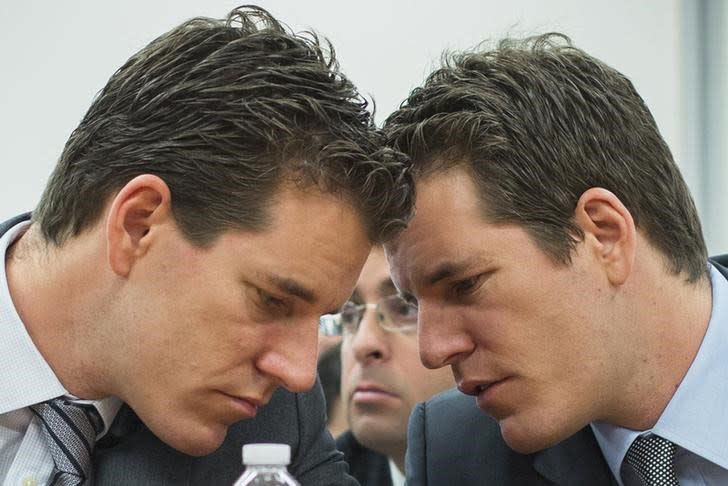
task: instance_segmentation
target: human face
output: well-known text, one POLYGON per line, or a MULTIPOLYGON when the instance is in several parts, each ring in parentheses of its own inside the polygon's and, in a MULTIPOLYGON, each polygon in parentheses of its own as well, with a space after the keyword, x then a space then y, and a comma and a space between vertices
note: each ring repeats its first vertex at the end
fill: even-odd
POLYGON ((150 248, 135 265, 123 285, 116 306, 117 315, 122 315, 113 369, 116 373, 116 392, 160 439, 186 453, 196 455, 211 453, 223 442, 229 424, 255 416, 257 408, 265 404, 279 385, 295 393, 310 389, 315 379, 319 315, 339 308, 350 294, 370 248, 361 220, 349 204, 314 190, 307 191, 285 188, 276 196, 271 227, 257 232, 237 230, 226 231, 208 249, 195 246, 186 240, 172 220, 152 228, 150 248))
POLYGON ((418 182, 416 213, 411 223, 398 240, 387 246, 394 281, 403 292, 418 302, 418 335, 421 359, 427 367, 436 368, 451 365, 459 390, 477 397, 477 405, 498 420, 505 440, 515 450, 525 453, 543 449, 569 436, 591 421, 603 415, 616 389, 619 347, 609 315, 609 286, 592 252, 585 251, 584 243, 578 243, 569 265, 556 263, 539 248, 525 230, 515 224, 494 224, 486 221, 473 181, 463 169, 453 169, 418 182))
MULTIPOLYGON (((420 361, 415 333, 409 332, 387 332, 378 324, 374 309, 367 309, 355 334, 345 334, 341 347, 342 363, 341 397, 345 402, 349 424, 355 437, 364 445, 390 456, 403 455, 406 447, 407 426, 409 414, 416 403, 427 399, 436 393, 454 385, 450 371, 444 368, 440 370, 427 370, 420 361)), ((380 299, 397 293, 389 275, 389 268, 382 247, 375 247, 366 261, 351 301, 359 304, 374 303, 380 299)))

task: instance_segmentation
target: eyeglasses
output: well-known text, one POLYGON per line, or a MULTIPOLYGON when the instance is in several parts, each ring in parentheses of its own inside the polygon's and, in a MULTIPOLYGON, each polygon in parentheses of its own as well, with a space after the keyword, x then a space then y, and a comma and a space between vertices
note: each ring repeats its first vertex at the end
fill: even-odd
POLYGON ((392 295, 381 299, 375 303, 365 304, 356 304, 350 301, 345 304, 339 313, 321 316, 319 328, 321 334, 330 336, 351 335, 356 333, 367 309, 374 309, 376 313, 376 322, 385 330, 391 332, 412 332, 416 330, 417 322, 417 307, 409 303, 398 295, 392 295))

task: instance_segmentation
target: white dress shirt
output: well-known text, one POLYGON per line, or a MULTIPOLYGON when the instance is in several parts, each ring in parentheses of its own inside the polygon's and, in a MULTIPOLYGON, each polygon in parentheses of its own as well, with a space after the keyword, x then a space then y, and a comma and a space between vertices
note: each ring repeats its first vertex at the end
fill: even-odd
POLYGON ((405 482, 405 477, 403 473, 399 469, 393 460, 389 459, 389 469, 392 482, 392 486, 404 486, 405 482))
POLYGON ((31 339, 14 306, 9 292, 5 267, 6 249, 30 226, 27 220, 15 226, 0 237, 0 289, 0 485, 5 486, 31 486, 47 484, 54 466, 39 420, 28 407, 34 404, 61 396, 66 396, 76 402, 92 404, 98 411, 104 423, 104 428, 99 437, 105 434, 119 409, 121 402, 118 398, 112 397, 96 401, 80 400, 70 395, 60 382, 31 339))
POLYGON ((617 481, 623 486, 620 475, 621 465, 629 447, 637 436, 653 433, 671 441, 677 446, 675 462, 679 482, 683 486, 708 485, 728 485, 728 421, 726 417, 728 410, 728 361, 725 356, 728 351, 728 281, 711 264, 710 271, 712 287, 712 310, 708 328, 697 354, 686 375, 654 427, 647 431, 636 431, 602 423, 593 423, 592 428, 606 460, 617 481))

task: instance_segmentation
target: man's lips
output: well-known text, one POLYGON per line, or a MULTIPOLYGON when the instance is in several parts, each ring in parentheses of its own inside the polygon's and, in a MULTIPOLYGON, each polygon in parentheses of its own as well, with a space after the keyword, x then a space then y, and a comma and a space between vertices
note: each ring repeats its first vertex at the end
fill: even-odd
POLYGON ((477 397, 479 407, 485 408, 492 397, 502 385, 510 379, 510 377, 504 377, 504 378, 463 380, 459 382, 457 386, 460 391, 465 394, 477 397))
POLYGON ((256 416, 258 408, 263 406, 269 401, 266 399, 261 397, 247 396, 238 396, 223 392, 220 392, 227 397, 232 405, 236 410, 237 413, 243 418, 252 418, 256 416))
POLYGON ((361 383, 352 391, 351 398, 352 402, 357 403, 362 403, 379 402, 391 400, 400 398, 398 395, 385 389, 380 385, 372 383, 361 383))

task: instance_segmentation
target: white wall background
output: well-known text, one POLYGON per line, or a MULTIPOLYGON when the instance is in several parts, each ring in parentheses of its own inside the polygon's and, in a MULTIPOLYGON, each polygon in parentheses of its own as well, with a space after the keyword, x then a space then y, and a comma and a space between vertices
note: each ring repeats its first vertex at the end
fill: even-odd
MULTIPOLYGON (((312 27, 333 41, 344 71, 377 102, 377 120, 382 121, 434 66, 442 50, 468 48, 487 38, 558 31, 568 34, 577 45, 629 75, 651 110, 695 194, 699 189, 700 166, 697 161, 683 158, 685 142, 683 59, 683 0, 547 0, 450 0, 371 0, 364 2, 313 0, 259 0, 262 6, 297 30, 312 27)), ((127 0, 119 3, 105 0, 33 1, 22 2, 0 1, 0 220, 34 207, 67 138, 85 112, 95 94, 123 61, 152 39, 185 19, 198 15, 222 17, 238 3, 230 0, 127 0)))

